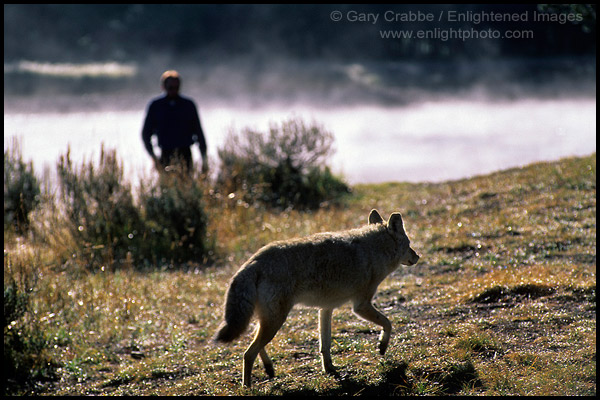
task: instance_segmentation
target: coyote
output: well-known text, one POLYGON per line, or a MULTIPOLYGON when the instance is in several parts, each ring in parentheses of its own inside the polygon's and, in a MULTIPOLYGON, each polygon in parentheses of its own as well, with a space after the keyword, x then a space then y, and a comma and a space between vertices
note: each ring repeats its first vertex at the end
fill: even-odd
POLYGON ((371 302, 379 284, 401 264, 414 265, 420 258, 411 247, 405 231, 400 213, 393 213, 386 224, 377 210, 371 210, 368 220, 369 224, 361 228, 338 232, 319 233, 304 238, 274 242, 262 248, 243 264, 232 279, 226 295, 224 320, 213 340, 223 342, 230 342, 237 338, 245 331, 254 313, 258 316, 259 326, 253 341, 244 354, 243 363, 243 385, 249 387, 251 383, 251 372, 256 356, 260 355, 267 374, 272 378, 275 374, 272 362, 265 349, 282 325, 293 306, 298 303, 319 308, 320 346, 323 371, 332 374, 336 373, 330 356, 332 309, 352 300, 354 312, 360 317, 383 327, 380 338, 379 351, 383 356, 388 346, 392 327, 389 319, 376 309, 371 302))

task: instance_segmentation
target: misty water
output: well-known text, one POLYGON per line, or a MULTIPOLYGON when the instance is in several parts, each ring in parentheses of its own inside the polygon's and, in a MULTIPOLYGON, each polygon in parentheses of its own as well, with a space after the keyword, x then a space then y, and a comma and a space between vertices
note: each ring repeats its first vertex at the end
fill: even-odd
MULTIPOLYGON (((351 184, 393 181, 434 182, 459 179, 535 162, 556 160, 563 157, 588 155, 596 151, 596 109, 595 88, 592 96, 557 95, 541 96, 527 94, 495 97, 492 90, 480 96, 475 89, 466 96, 462 92, 438 94, 423 90, 417 100, 400 102, 372 101, 312 101, 310 96, 300 96, 294 101, 277 101, 277 97, 262 103, 228 101, 226 92, 217 102, 206 95, 210 88, 184 81, 183 92, 196 100, 205 134, 213 173, 218 169, 217 151, 230 129, 240 130, 247 127, 265 131, 272 122, 279 123, 291 117, 299 117, 308 122, 316 121, 334 134, 336 151, 329 163, 335 173, 341 174, 351 184)), ((15 103, 5 90, 4 145, 5 151, 14 138, 18 138, 24 159, 33 161, 36 171, 41 174, 45 166, 54 171, 57 160, 70 146, 72 158, 77 162, 84 160, 97 162, 102 143, 107 148, 115 148, 123 163, 127 179, 136 184, 139 178, 152 174, 152 163, 143 146, 141 132, 147 102, 159 92, 130 95, 123 100, 121 94, 103 92, 94 97, 103 107, 77 107, 88 97, 69 94, 55 97, 66 107, 38 106, 36 96, 22 97, 15 103)), ((368 87, 370 76, 350 68, 345 74, 359 73, 355 80, 362 87, 368 87)), ((199 161, 199 150, 194 148, 194 159, 199 161)))

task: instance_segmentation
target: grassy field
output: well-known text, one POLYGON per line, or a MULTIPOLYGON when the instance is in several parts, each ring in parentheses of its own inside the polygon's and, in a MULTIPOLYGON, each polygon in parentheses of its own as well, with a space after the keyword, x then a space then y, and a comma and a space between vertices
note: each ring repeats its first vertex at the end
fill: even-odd
POLYGON ((29 309, 20 323, 29 328, 29 346, 44 342, 31 363, 37 367, 35 384, 14 391, 18 394, 71 395, 579 395, 596 395, 596 154, 586 157, 541 163, 464 180, 441 183, 357 185, 343 207, 323 208, 313 212, 266 212, 229 198, 227 207, 211 205, 209 231, 216 238, 218 259, 216 266, 192 266, 186 271, 158 271, 142 273, 133 269, 92 273, 58 264, 51 249, 4 232, 4 280, 26 287, 32 287, 29 309), (401 267, 382 283, 373 303, 392 320, 394 331, 385 357, 377 352, 378 328, 354 316, 349 304, 334 311, 332 357, 340 373, 330 377, 321 371, 318 347, 317 310, 297 306, 269 347, 277 376, 270 380, 260 365, 254 365, 252 389, 241 388, 241 360, 255 326, 231 346, 215 346, 210 341, 221 319, 223 298, 230 277, 247 257, 270 240, 301 236, 320 231, 347 229, 365 224, 370 209, 377 208, 385 219, 394 211, 401 211, 413 248, 422 256, 417 266, 401 267))

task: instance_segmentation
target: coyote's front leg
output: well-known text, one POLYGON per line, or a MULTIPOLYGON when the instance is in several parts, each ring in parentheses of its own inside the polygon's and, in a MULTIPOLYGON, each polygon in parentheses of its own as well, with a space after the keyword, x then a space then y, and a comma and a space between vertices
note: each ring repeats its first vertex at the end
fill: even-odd
POLYGON ((331 374, 335 374, 335 368, 332 363, 330 350, 331 346, 331 325, 332 309, 321 309, 319 315, 320 339, 320 349, 322 360, 322 366, 325 373, 331 374))
POLYGON ((388 346, 391 334, 392 326, 388 318, 375 308, 371 303, 371 298, 369 300, 354 304, 353 309, 354 312, 365 320, 372 322, 383 327, 383 330, 381 334, 379 348, 380 354, 384 355, 388 346))

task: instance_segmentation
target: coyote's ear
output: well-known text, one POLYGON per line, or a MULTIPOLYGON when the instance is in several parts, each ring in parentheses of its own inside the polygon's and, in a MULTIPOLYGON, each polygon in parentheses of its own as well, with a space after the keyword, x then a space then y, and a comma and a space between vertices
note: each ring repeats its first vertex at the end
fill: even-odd
POLYGON ((377 210, 374 209, 370 212, 368 220, 369 224, 379 224, 384 222, 377 210))
POLYGON ((400 234, 405 234, 402 218, 400 213, 393 213, 389 218, 388 223, 388 227, 393 233, 400 234))

